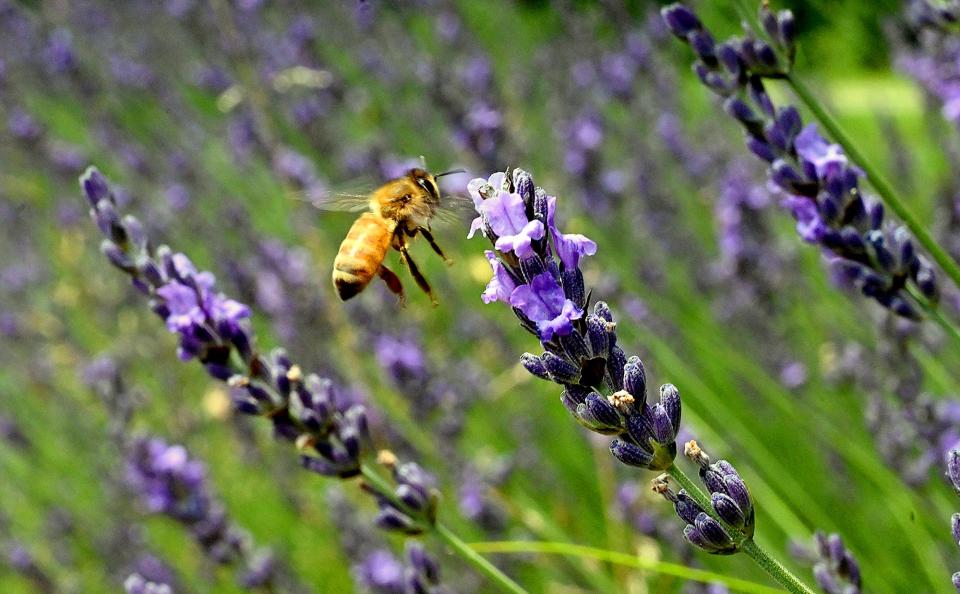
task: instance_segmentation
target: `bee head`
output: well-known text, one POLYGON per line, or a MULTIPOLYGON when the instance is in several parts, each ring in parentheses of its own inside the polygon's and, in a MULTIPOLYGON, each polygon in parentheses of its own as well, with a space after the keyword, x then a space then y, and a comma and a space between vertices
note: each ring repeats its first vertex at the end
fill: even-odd
POLYGON ((414 183, 425 191, 432 198, 438 202, 440 199, 440 191, 434 175, 421 168, 413 168, 408 171, 408 176, 414 183))

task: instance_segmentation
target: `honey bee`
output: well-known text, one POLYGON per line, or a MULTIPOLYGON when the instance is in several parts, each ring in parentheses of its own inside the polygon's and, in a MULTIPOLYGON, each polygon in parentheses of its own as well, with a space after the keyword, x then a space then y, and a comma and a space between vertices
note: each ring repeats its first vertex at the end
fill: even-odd
POLYGON ((387 182, 372 192, 367 198, 345 197, 316 206, 338 210, 354 210, 365 206, 367 210, 355 220, 340 247, 334 262, 332 281, 340 299, 346 301, 363 291, 375 276, 379 276, 398 298, 401 304, 405 303, 405 294, 400 278, 383 263, 390 248, 397 250, 416 283, 429 297, 435 307, 439 303, 432 288, 410 255, 408 245, 419 234, 425 238, 436 253, 447 265, 452 264, 435 240, 431 230, 431 220, 444 211, 437 179, 441 176, 464 171, 454 170, 434 175, 421 168, 412 168, 404 175, 387 182))

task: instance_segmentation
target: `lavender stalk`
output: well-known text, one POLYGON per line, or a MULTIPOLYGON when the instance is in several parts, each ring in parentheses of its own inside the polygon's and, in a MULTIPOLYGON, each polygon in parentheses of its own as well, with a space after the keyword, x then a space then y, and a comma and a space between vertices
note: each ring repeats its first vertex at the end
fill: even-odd
MULTIPOLYGON (((765 36, 774 43, 772 48, 785 68, 774 76, 785 80, 802 102, 846 151, 862 170, 864 175, 881 197, 886 205, 901 219, 916 239, 957 286, 960 286, 960 266, 925 228, 917 217, 907 206, 887 179, 860 151, 838 122, 815 96, 806 84, 792 69, 792 64, 795 53, 793 24, 788 25, 788 35, 777 38, 766 25, 772 13, 766 3, 761 4, 760 17, 761 26, 758 27, 741 0, 738 4, 745 17, 745 21, 759 34, 765 36)), ((788 14, 792 22, 792 13, 788 10, 778 14, 788 14)))
MULTIPOLYGON (((946 461, 947 470, 946 475, 957 494, 960 495, 960 449, 953 449, 947 454, 946 461)), ((951 535, 954 542, 960 547, 960 513, 955 513, 951 518, 951 535)), ((960 592, 960 570, 952 575, 952 582, 958 592, 960 592)))
POLYGON ((336 405, 332 382, 313 374, 306 374, 280 348, 265 357, 257 349, 255 339, 247 319, 252 314, 248 307, 216 291, 214 276, 207 271, 199 271, 187 257, 164 246, 153 249, 139 221, 131 216, 120 217, 109 184, 96 168, 90 167, 79 181, 91 208, 91 216, 105 238, 100 249, 112 264, 128 274, 135 288, 149 298, 151 309, 166 322, 168 330, 179 335, 178 357, 184 361, 196 359, 213 378, 226 382, 235 389, 234 408, 241 413, 265 417, 272 423, 275 435, 296 444, 304 467, 321 475, 348 479, 363 474, 362 488, 376 498, 381 511, 376 522, 381 528, 410 535, 434 532, 504 591, 523 594, 525 590, 462 542, 436 518, 437 495, 427 475, 414 463, 399 465, 391 454, 382 454, 379 461, 391 469, 394 481, 385 480, 371 462, 372 454, 364 406, 355 404, 342 409, 336 405))
POLYGON ((691 45, 698 57, 694 68, 704 85, 723 98, 725 111, 745 128, 747 147, 758 157, 770 164, 769 175, 773 184, 788 195, 783 202, 797 221, 797 232, 805 242, 819 245, 830 258, 833 269, 867 296, 899 316, 919 320, 925 311, 957 340, 960 336, 953 326, 935 310, 940 291, 933 268, 917 251, 906 229, 884 222, 884 206, 862 195, 859 185, 861 157, 850 150, 852 162, 838 145, 829 144, 811 124, 805 127, 795 106, 776 107, 764 86, 764 79, 788 77, 793 51, 793 16, 788 10, 775 14, 764 8, 763 23, 771 44, 749 33, 742 39, 732 39, 718 44, 693 11, 677 3, 662 10, 663 18, 674 34, 691 45))
POLYGON ((701 475, 711 494, 706 497, 674 463, 681 412, 681 396, 673 384, 661 385, 659 402, 647 402, 646 373, 639 357, 628 357, 617 343, 616 325, 610 308, 602 301, 596 303, 591 314, 587 312, 591 295, 579 266, 581 258, 595 254, 598 245, 583 235, 561 233, 556 221, 557 199, 535 185, 529 173, 518 169, 472 180, 468 187, 478 215, 471 226, 470 237, 480 230, 496 250, 485 252, 494 274, 481 298, 488 303, 499 301, 509 305, 525 330, 537 337, 544 351, 541 355, 524 353, 519 360, 532 375, 564 386, 560 401, 577 422, 598 434, 614 436, 610 444, 611 454, 623 464, 654 470, 667 470, 685 489, 676 495, 666 487, 662 494, 675 503, 682 518, 689 522, 684 534, 688 541, 709 553, 729 555, 743 550, 789 591, 807 594, 812 590, 753 542, 753 506, 745 485, 726 462, 710 467, 708 458, 700 451, 701 475))

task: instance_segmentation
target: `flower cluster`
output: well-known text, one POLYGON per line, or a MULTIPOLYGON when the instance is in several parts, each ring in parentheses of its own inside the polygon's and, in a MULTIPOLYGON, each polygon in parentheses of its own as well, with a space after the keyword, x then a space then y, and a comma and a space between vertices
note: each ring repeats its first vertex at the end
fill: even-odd
POLYGON ((469 236, 480 230, 497 250, 485 252, 494 274, 482 297, 486 303, 499 301, 510 305, 525 329, 538 337, 546 352, 540 355, 525 353, 520 361, 534 376, 563 385, 562 403, 580 424, 597 433, 618 436, 610 444, 612 454, 625 464, 657 470, 669 468, 676 454, 676 436, 680 420, 680 399, 678 390, 668 383, 660 388, 660 403, 646 403, 646 376, 639 357, 628 358, 617 344, 616 327, 611 310, 604 302, 596 302, 591 313, 586 313, 589 299, 579 265, 581 258, 596 253, 596 243, 582 235, 561 233, 556 222, 556 198, 535 185, 529 173, 516 168, 512 173, 495 173, 487 179, 473 179, 468 187, 479 215, 473 222, 469 236))
POLYGON ((337 409, 331 383, 314 374, 304 374, 280 348, 266 357, 256 352, 254 337, 249 326, 250 308, 215 290, 215 278, 211 273, 197 270, 186 255, 174 252, 164 245, 152 250, 140 222, 132 216, 121 217, 117 211, 114 196, 105 178, 93 167, 81 177, 81 186, 91 207, 91 215, 105 237, 100 248, 112 264, 129 274, 135 288, 150 298, 151 309, 164 320, 168 329, 179 336, 178 354, 182 360, 197 359, 212 377, 228 382, 234 389, 234 407, 238 412, 270 418, 277 435, 296 442, 303 452, 303 463, 307 468, 328 476, 350 477, 359 473, 361 445, 366 435, 366 416, 362 406, 355 405, 343 410, 337 409))
MULTIPOLYGON (((960 495, 960 449, 952 449, 947 455, 946 466, 947 464, 947 476, 958 495, 960 495)), ((954 513, 951 519, 951 530, 953 541, 960 546, 960 513, 954 513)), ((955 572, 952 577, 953 584, 960 593, 960 572, 955 572)))
POLYGON ((416 542, 409 542, 406 547, 406 565, 387 550, 379 549, 371 552, 355 570, 356 579, 371 592, 380 594, 446 594, 450 591, 440 583, 439 567, 434 559, 430 557, 424 548, 416 542))
POLYGON ((774 45, 750 36, 717 43, 692 10, 679 3, 662 9, 663 18, 675 36, 690 44, 698 58, 693 67, 703 84, 724 99, 724 110, 744 127, 749 150, 769 164, 769 175, 773 185, 786 194, 782 203, 796 218, 798 233, 804 241, 821 246, 831 257, 831 264, 842 279, 855 285, 864 294, 900 316, 919 320, 921 307, 918 298, 934 304, 939 296, 934 269, 917 251, 906 229, 885 224, 883 204, 863 196, 858 182, 863 173, 848 159, 840 147, 825 140, 813 125, 804 126, 798 110, 792 106, 777 108, 766 90, 763 79, 784 77, 789 73, 793 52, 793 17, 788 10, 775 14, 765 7, 761 9, 761 21, 774 45))
POLYGON ((399 464, 394 453, 383 449, 378 455, 378 462, 390 471, 397 485, 392 493, 383 493, 370 486, 364 485, 377 500, 379 509, 375 522, 382 529, 412 535, 421 534, 435 522, 439 493, 434 486, 434 479, 418 465, 412 462, 399 464))
POLYGON ((150 512, 166 515, 189 528, 194 539, 203 549, 206 555, 216 562, 225 565, 237 564, 245 568, 240 580, 244 588, 269 588, 274 581, 276 565, 268 553, 253 550, 249 535, 231 523, 223 507, 214 498, 209 491, 205 466, 191 457, 182 445, 169 445, 159 438, 139 438, 131 444, 127 465, 127 475, 130 486, 150 512))
MULTIPOLYGON (((282 349, 275 349, 267 356, 259 354, 249 322, 250 308, 216 291, 213 274, 198 270, 187 257, 162 246, 153 250, 138 219, 118 215, 115 198, 105 178, 91 166, 79 181, 91 208, 91 216, 105 237, 101 249, 111 263, 128 274, 137 290, 149 297, 151 309, 164 320, 168 329, 179 336, 178 354, 182 360, 198 360, 211 376, 231 386, 234 409, 240 413, 270 418, 276 436, 296 443, 304 467, 321 475, 348 478, 360 475, 362 460, 371 453, 365 408, 358 404, 342 406, 332 382, 315 374, 305 374, 282 349)), ((216 509, 205 489, 202 469, 187 459, 184 451, 147 440, 133 451, 132 475, 148 506, 193 526, 199 540, 206 546, 235 550, 237 543, 229 531, 222 513, 216 509)), ((433 526, 436 520, 437 495, 423 471, 414 464, 397 464, 395 458, 390 465, 397 486, 364 481, 363 488, 376 497, 382 509, 377 524, 385 529, 417 534, 433 526)), ((251 559, 250 580, 269 574, 269 564, 260 559, 251 559)))
POLYGON ((828 536, 818 531, 815 535, 816 549, 819 559, 814 566, 814 576, 821 589, 828 594, 859 594, 861 590, 861 578, 859 564, 848 549, 844 545, 840 536, 834 533, 828 536))
POLYGON ((710 553, 726 555, 738 552, 743 542, 752 538, 754 531, 754 509, 749 492, 744 482, 732 465, 724 459, 711 464, 710 458, 693 440, 685 443, 685 455, 700 466, 699 475, 710 496, 710 505, 717 518, 707 513, 683 488, 675 494, 670 487, 666 475, 661 475, 653 480, 652 487, 654 491, 673 503, 677 514, 685 522, 684 535, 689 542, 710 553))

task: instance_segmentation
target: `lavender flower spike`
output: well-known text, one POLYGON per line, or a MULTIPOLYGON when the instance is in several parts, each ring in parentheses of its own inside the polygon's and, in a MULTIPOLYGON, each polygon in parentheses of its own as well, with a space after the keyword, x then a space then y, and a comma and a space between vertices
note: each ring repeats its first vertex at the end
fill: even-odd
POLYGON ((739 548, 733 538, 721 524, 702 509, 697 502, 682 489, 676 494, 669 486, 666 474, 659 476, 652 481, 652 490, 662 496, 673 504, 678 517, 686 523, 683 532, 684 536, 688 542, 709 553, 723 555, 729 555, 738 552, 739 548))
POLYGON ((920 319, 922 308, 936 306, 939 294, 935 273, 930 263, 916 249, 906 229, 884 222, 884 208, 878 201, 864 196, 859 186, 863 174, 846 156, 840 147, 825 140, 813 125, 805 126, 795 106, 777 107, 764 87, 764 78, 781 78, 790 71, 793 55, 793 16, 787 10, 774 14, 766 7, 761 8, 760 20, 777 49, 755 38, 748 29, 745 36, 717 43, 690 8, 675 3, 661 10, 664 21, 676 36, 690 45, 697 57, 693 68, 703 84, 724 99, 724 110, 744 128, 748 150, 769 164, 769 179, 784 195, 782 205, 791 212, 797 223, 797 232, 804 241, 820 246, 840 278, 895 314, 912 319, 920 319))
MULTIPOLYGON (((91 166, 79 180, 93 219, 104 236, 102 250, 112 264, 130 276, 135 289, 149 297, 151 308, 179 338, 178 354, 182 360, 198 360, 210 375, 234 388, 234 408, 241 413, 269 418, 276 436, 294 443, 300 452, 303 467, 326 476, 349 478, 361 474, 362 460, 372 455, 365 408, 357 404, 339 407, 332 381, 304 371, 279 347, 266 356, 259 352, 249 322, 250 308, 216 291, 214 275, 197 269, 185 254, 177 254, 167 247, 152 248, 139 221, 132 216, 120 217, 111 187, 97 169, 91 166)), ((227 551, 236 550, 236 541, 203 488, 203 472, 191 463, 182 449, 144 441, 133 459, 131 474, 149 506, 192 526, 204 543, 227 551)), ((435 526, 438 495, 426 473, 414 464, 397 464, 394 457, 390 465, 395 485, 364 483, 363 488, 375 496, 381 508, 378 525, 414 534, 435 526)), ((269 558, 253 557, 242 584, 255 587, 274 572, 269 558)), ((484 567, 486 573, 506 584, 510 580, 500 572, 484 567)), ((538 241, 536 232, 524 232, 532 242, 538 241)), ((518 238, 510 246, 515 252, 522 243, 518 238)))
MULTIPOLYGON (((946 456, 947 476, 956 492, 960 495, 960 449, 951 449, 946 456)), ((951 533, 954 543, 960 546, 960 513, 955 513, 951 518, 951 533)), ((952 577, 952 582, 959 593, 960 591, 960 572, 955 572, 952 577)))
POLYGON ((828 594, 859 594, 861 590, 861 576, 859 566, 856 560, 843 544, 842 540, 838 534, 832 534, 828 536, 818 531, 815 535, 817 552, 820 559, 814 566, 814 575, 819 586, 828 594))
POLYGON ((472 180, 468 187, 479 215, 470 232, 480 230, 497 250, 484 252, 492 267, 493 277, 482 296, 486 304, 499 301, 510 305, 523 326, 538 338, 545 351, 540 355, 525 352, 520 361, 534 376, 563 385, 561 401, 577 422, 595 432, 618 437, 610 443, 611 453, 624 464, 662 471, 671 466, 676 455, 676 436, 679 426, 681 409, 679 391, 669 383, 661 388, 659 403, 646 402, 646 374, 638 356, 628 359, 617 343, 616 328, 611 310, 604 302, 596 302, 591 313, 587 313, 587 292, 579 265, 583 258, 596 253, 597 244, 583 235, 562 233, 557 223, 557 199, 535 185, 529 173, 517 169, 472 180), (545 231, 529 243, 529 252, 519 253, 514 249, 504 249, 500 234, 503 228, 495 219, 506 196, 513 208, 512 229, 524 228, 538 222, 545 231))
POLYGON ((700 466, 699 474, 710 495, 712 508, 722 520, 740 531, 748 538, 753 537, 755 514, 750 495, 746 485, 732 465, 725 460, 710 463, 710 457, 700 448, 696 442, 691 440, 685 444, 684 454, 700 466))
MULTIPOLYGON (((223 508, 214 498, 208 489, 205 466, 189 456, 183 445, 169 445, 157 438, 140 438, 132 443, 128 458, 127 473, 129 484, 150 512, 166 515, 187 527, 206 555, 218 564, 239 566, 243 571, 239 581, 247 588, 270 588, 276 579, 273 563, 263 564, 262 560, 270 556, 264 552, 258 552, 253 549, 249 535, 231 523, 223 508)), ((139 592, 163 592, 141 582, 139 592)), ((137 584, 137 580, 132 575, 127 582, 137 584)))

